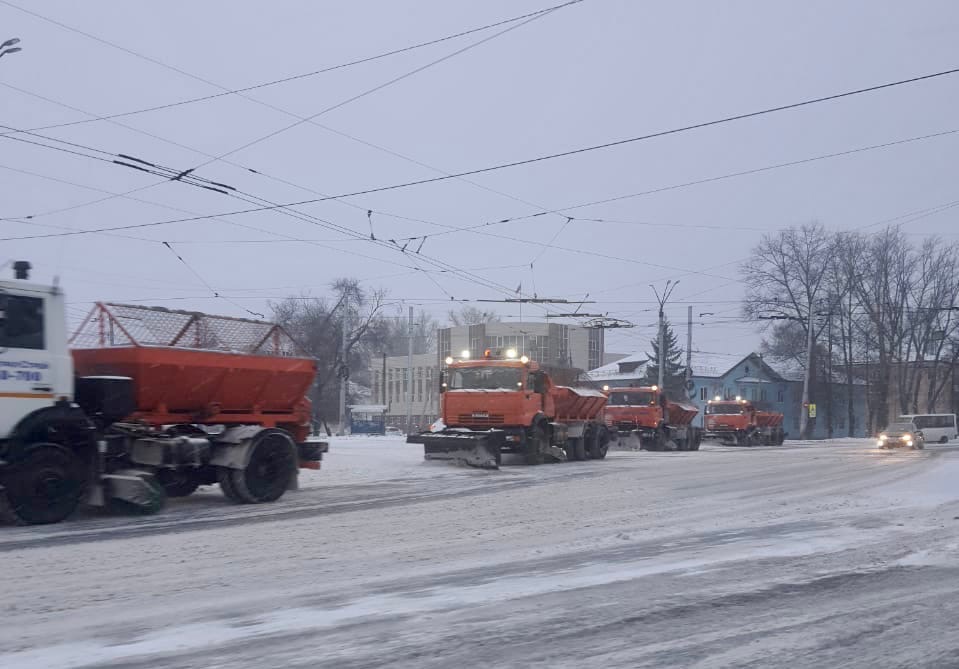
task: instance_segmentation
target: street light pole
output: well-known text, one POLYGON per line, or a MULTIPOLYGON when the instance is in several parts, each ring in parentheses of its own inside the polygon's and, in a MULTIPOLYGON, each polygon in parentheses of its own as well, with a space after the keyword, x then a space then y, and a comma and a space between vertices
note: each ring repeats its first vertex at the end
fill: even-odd
POLYGON ((658 386, 663 393, 665 382, 665 362, 666 358, 665 347, 665 326, 664 307, 679 281, 667 280, 662 297, 652 283, 650 286, 653 290, 659 304, 658 366, 658 386))

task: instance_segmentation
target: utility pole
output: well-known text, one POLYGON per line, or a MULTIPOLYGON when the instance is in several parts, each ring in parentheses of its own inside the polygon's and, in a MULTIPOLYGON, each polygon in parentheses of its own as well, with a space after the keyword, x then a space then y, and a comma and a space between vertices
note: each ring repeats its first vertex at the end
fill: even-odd
POLYGON ((687 315, 687 336, 686 359, 685 381, 686 391, 687 395, 690 390, 692 373, 691 362, 693 314, 693 309, 692 305, 689 305, 687 315))
POLYGON ((810 295, 807 304, 807 316, 806 323, 807 327, 806 360, 802 396, 802 403, 800 421, 800 439, 809 439, 808 429, 809 427, 809 409, 811 373, 811 369, 813 354, 814 334, 813 330, 814 326, 812 318, 813 316, 813 301, 810 295))
POLYGON ((407 405, 406 428, 407 435, 410 433, 412 412, 413 382, 412 368, 413 364, 413 307, 409 306, 408 333, 408 360, 406 377, 407 381, 407 390, 406 401, 407 405))
POLYGON ((827 433, 829 438, 832 438, 834 433, 833 424, 833 343, 832 337, 833 305, 832 297, 830 296, 826 317, 828 318, 827 325, 828 358, 827 363, 827 381, 826 385, 827 391, 827 414, 828 418, 827 433))
POLYGON ((659 328, 658 343, 658 387, 663 390, 665 383, 665 363, 666 359, 665 342, 665 324, 664 307, 669 298, 679 281, 672 282, 671 280, 667 280, 662 297, 652 283, 650 286, 653 290, 659 304, 658 321, 659 328))
POLYGON ((382 354, 382 365, 381 388, 381 404, 386 405, 388 404, 387 385, 387 354, 385 350, 382 354))
POLYGON ((341 349, 340 353, 341 363, 338 372, 340 378, 339 409, 340 434, 346 434, 346 399, 348 379, 347 350, 347 339, 348 331, 345 316, 341 321, 341 349))

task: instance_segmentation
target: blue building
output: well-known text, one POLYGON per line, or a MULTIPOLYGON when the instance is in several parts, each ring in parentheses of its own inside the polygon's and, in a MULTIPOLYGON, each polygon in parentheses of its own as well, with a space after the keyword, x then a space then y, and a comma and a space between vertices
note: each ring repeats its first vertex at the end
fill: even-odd
MULTIPOLYGON (((744 356, 694 353, 692 357, 693 386, 687 393, 686 399, 701 408, 696 420, 701 426, 707 401, 718 396, 724 399, 739 397, 750 400, 762 408, 783 413, 787 438, 798 438, 802 403, 803 368, 790 361, 774 359, 753 353, 744 356)), ((833 437, 866 436, 866 385, 859 380, 850 388, 836 378, 832 384, 822 384, 812 394, 816 412, 812 435, 814 439, 828 438, 831 426, 833 437), (853 408, 853 426, 848 425, 848 399, 851 392, 853 408)), ((588 377, 592 383, 618 387, 644 384, 646 353, 638 353, 590 371, 588 377)))

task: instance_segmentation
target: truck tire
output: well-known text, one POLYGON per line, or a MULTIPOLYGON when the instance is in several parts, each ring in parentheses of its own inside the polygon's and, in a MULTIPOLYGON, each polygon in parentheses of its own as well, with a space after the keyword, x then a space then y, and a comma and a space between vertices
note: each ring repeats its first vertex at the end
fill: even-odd
POLYGON ((278 429, 268 429, 261 432, 254 437, 249 461, 244 469, 230 469, 230 476, 234 494, 243 503, 264 503, 278 500, 287 490, 298 466, 295 443, 285 431, 278 429))
POLYGON ((604 459, 607 454, 610 441, 610 432, 602 426, 595 431, 595 436, 586 445, 587 457, 590 459, 604 459))
POLYGON ((186 497, 196 491, 200 484, 200 480, 197 472, 192 469, 160 469, 156 475, 157 479, 164 489, 167 496, 171 498, 186 497))
POLYGON ((529 465, 538 465, 543 463, 543 453, 548 445, 548 434, 542 423, 538 423, 532 429, 524 447, 525 462, 529 465))
POLYGON ((63 446, 51 443, 37 443, 30 446, 12 462, 1 481, 4 489, 0 496, 0 512, 6 520, 20 525, 51 524, 61 522, 75 512, 81 502, 87 483, 84 465, 78 456, 63 446))
POLYGON ((580 461, 586 459, 586 449, 584 436, 579 438, 568 438, 565 449, 568 461, 580 461))
POLYGON ((692 430, 689 437, 689 450, 694 451, 699 451, 702 439, 702 432, 697 429, 689 428, 692 430))
POLYGON ((239 503, 242 501, 235 491, 232 479, 232 470, 226 467, 216 467, 217 479, 224 497, 233 502, 239 503))
POLYGON ((666 450, 667 444, 667 437, 665 432, 662 428, 658 428, 656 432, 653 442, 651 450, 660 451, 666 450))

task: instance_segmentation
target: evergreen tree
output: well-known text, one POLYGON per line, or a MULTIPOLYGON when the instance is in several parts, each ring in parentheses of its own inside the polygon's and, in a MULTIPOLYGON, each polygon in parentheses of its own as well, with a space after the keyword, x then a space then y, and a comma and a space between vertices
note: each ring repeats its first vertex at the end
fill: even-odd
MULTIPOLYGON (((684 385, 685 377, 685 367, 683 361, 683 351, 679 346, 676 336, 668 320, 665 320, 665 341, 666 345, 664 381, 664 385, 667 396, 674 399, 680 399, 685 397, 684 385)), ((659 342, 658 336, 651 341, 652 352, 647 354, 647 362, 644 382, 649 385, 654 385, 658 383, 659 367, 659 342)))

